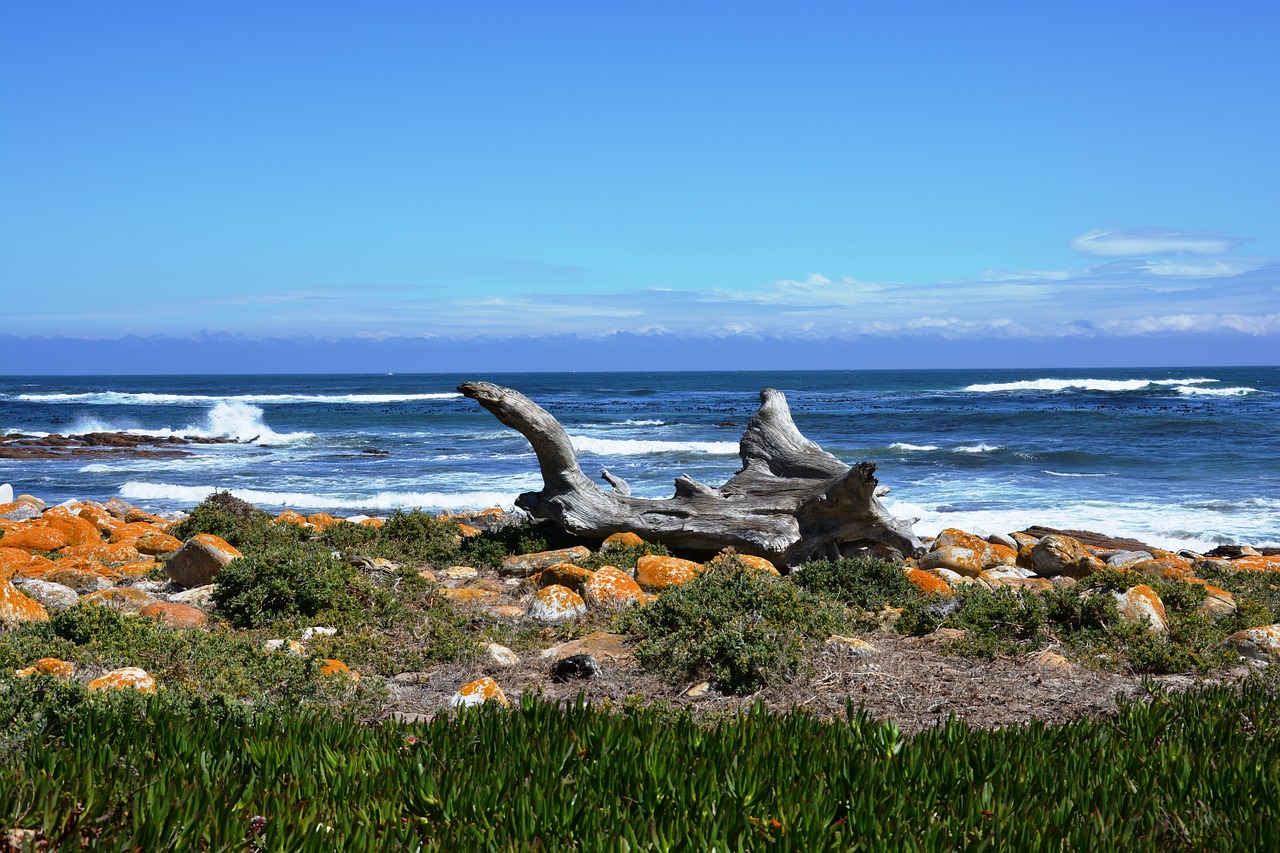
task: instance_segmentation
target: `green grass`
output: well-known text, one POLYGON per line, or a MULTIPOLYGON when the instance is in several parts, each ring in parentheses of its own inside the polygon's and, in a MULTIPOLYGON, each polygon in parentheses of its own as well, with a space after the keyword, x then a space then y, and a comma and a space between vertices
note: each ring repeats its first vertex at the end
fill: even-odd
POLYGON ((133 694, 93 695, 48 678, 0 681, 0 810, 5 828, 31 828, 53 848, 263 850, 840 850, 1139 851, 1276 849, 1280 842, 1280 708, 1273 683, 1255 682, 1123 706, 1113 720, 1086 719, 1051 729, 1036 724, 986 732, 953 720, 912 738, 851 708, 844 719, 824 720, 802 712, 775 715, 761 709, 709 722, 666 708, 633 707, 612 711, 580 703, 558 706, 527 698, 510 711, 487 707, 417 725, 364 726, 350 717, 282 708, 260 711, 162 695, 151 700, 133 694))

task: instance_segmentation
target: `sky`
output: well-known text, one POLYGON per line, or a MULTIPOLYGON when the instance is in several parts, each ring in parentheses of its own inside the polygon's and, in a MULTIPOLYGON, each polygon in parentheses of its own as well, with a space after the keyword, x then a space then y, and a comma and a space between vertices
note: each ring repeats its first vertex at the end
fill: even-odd
POLYGON ((49 2, 0 4, 0 353, 5 372, 165 372, 171 370, 457 370, 487 359, 517 369, 607 368, 1070 366, 1280 364, 1280 5, 1189 2, 968 3, 542 2, 49 2))

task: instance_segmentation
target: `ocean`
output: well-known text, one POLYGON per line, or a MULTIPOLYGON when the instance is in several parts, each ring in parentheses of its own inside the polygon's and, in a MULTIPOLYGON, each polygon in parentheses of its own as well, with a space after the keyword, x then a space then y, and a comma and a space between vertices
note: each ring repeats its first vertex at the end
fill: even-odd
POLYGON ((630 482, 635 495, 668 498, 680 473, 717 486, 738 470, 738 440, 765 386, 784 390, 800 430, 844 461, 875 460, 881 483, 893 489, 884 503, 897 515, 917 518, 917 535, 931 535, 951 525, 975 532, 1008 532, 1036 524, 1131 536, 1162 547, 1206 550, 1218 544, 1280 545, 1280 368, 1211 368, 613 373, 0 377, 0 434, 48 435, 106 431, 237 439, 234 444, 190 444, 183 458, 148 458, 122 453, 91 459, 0 459, 0 481, 52 503, 119 496, 154 511, 187 510, 215 490, 226 490, 265 509, 355 515, 414 508, 442 510, 511 506, 518 493, 542 487, 535 458, 525 439, 453 389, 462 381, 484 379, 518 389, 557 416, 574 439, 584 471, 593 476, 604 466, 630 482))

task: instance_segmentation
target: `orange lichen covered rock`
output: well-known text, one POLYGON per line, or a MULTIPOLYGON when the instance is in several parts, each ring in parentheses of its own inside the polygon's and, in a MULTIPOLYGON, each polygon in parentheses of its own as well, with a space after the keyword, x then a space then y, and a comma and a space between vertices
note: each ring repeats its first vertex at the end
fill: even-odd
POLYGON ((154 556, 174 552, 180 549, 183 543, 175 537, 157 530, 153 530, 138 537, 134 545, 141 553, 154 556))
MULTIPOLYGON (((1267 572, 1280 572, 1280 555, 1260 556, 1241 557, 1230 561, 1230 569, 1240 571, 1267 572)), ((8 540, 7 535, 4 541, 8 540)))
POLYGON ((495 599, 500 594, 495 591, 481 588, 465 587, 461 588, 447 588, 440 590, 441 594, 450 600, 459 603, 475 604, 486 603, 495 599))
POLYGON ((33 556, 23 549, 0 547, 0 579, 7 579, 29 564, 33 556))
POLYGON ((984 563, 982 553, 971 548, 959 546, 943 546, 925 554, 919 561, 920 568, 926 570, 945 569, 967 577, 977 577, 983 570, 984 563))
POLYGON ((528 615, 535 620, 546 622, 558 622, 578 617, 585 614, 587 609, 583 598, 571 589, 562 585, 555 584, 541 588, 536 594, 528 615))
POLYGON ((168 525, 169 522, 159 516, 136 507, 131 507, 125 511, 124 520, 128 523, 142 522, 158 526, 162 528, 168 525))
POLYGON ((64 585, 83 593, 109 588, 120 582, 124 576, 117 570, 107 568, 97 561, 81 558, 69 558, 52 562, 49 569, 40 575, 40 579, 64 585))
POLYGON ((620 547, 641 547, 644 543, 643 539, 637 534, 630 531, 611 534, 605 539, 602 545, 603 548, 620 547))
POLYGON ((367 518, 360 522, 361 525, 370 527, 379 528, 385 524, 384 520, 380 518, 367 518))
POLYGON ((459 523, 458 528, 461 536, 465 538, 469 538, 481 535, 484 532, 480 529, 471 525, 463 523, 459 523))
POLYGON ((1125 568, 1148 577, 1167 580, 1181 580, 1187 578, 1191 573, 1190 564, 1184 559, 1157 558, 1149 560, 1142 560, 1128 564, 1125 568))
POLYGON ((112 533, 108 540, 111 543, 127 542, 132 543, 145 534, 157 532, 157 528, 149 523, 141 522, 132 522, 120 526, 112 533))
POLYGON ((1268 664, 1280 660, 1280 623, 1251 628, 1236 632, 1223 641, 1223 645, 1236 651, 1245 658, 1258 663, 1268 664))
POLYGON ((309 523, 306 517, 293 510, 284 510, 275 517, 274 523, 281 524, 289 523, 304 527, 308 527, 309 523))
POLYGON ((107 673, 100 677, 91 681, 87 685, 88 690, 115 689, 132 689, 145 693, 154 693, 156 689, 155 680, 144 670, 137 667, 124 667, 107 673))
POLYGON ((641 587, 625 572, 612 566, 604 566, 593 574, 585 583, 583 591, 584 600, 592 606, 609 608, 629 605, 639 602, 644 594, 641 587))
POLYGON ((1016 561, 1018 552, 1010 547, 989 541, 978 536, 956 528, 947 528, 942 531, 936 539, 932 547, 933 551, 954 547, 967 549, 973 552, 981 562, 981 569, 987 569, 1002 565, 1013 565, 1016 561))
POLYGON ((187 589, 212 583, 224 567, 234 560, 243 556, 240 551, 215 534, 200 533, 194 536, 181 546, 165 563, 166 574, 174 581, 187 589))
POLYGON ((1050 577, 1060 575, 1076 578, 1083 578, 1106 568, 1106 564, 1086 549, 1082 543, 1072 537, 1058 534, 1050 534, 1041 538, 1030 551, 1031 568, 1041 577, 1050 577))
POLYGON ((559 563, 573 563, 588 559, 591 555, 590 550, 583 546, 575 546, 568 548, 511 556, 505 559, 500 567, 500 572, 505 575, 526 577, 538 571, 559 563))
POLYGON ((6 533, 2 540, 5 547, 23 550, 30 553, 58 551, 71 544, 66 533, 56 528, 45 525, 27 525, 19 529, 13 530, 6 533))
POLYGON ((342 675, 354 680, 360 680, 360 675, 356 672, 350 670, 344 662, 338 659, 323 659, 320 669, 320 674, 324 676, 342 675))
POLYGON ((43 521, 45 525, 64 534, 66 538, 68 547, 86 544, 98 544, 102 543, 102 537, 96 526, 87 520, 63 511, 51 510, 45 514, 43 521))
POLYGON ((41 511, 25 501, 11 501, 0 504, 0 521, 21 522, 40 517, 41 511))
POLYGON ((45 607, 13 586, 8 580, 0 580, 0 624, 11 626, 22 623, 40 621, 48 621, 48 613, 45 607))
POLYGON ((155 602, 154 598, 141 590, 129 587, 119 587, 92 592, 83 596, 82 602, 93 602, 129 615, 138 615, 148 605, 155 602))
POLYGON ((39 674, 43 674, 63 678, 71 678, 76 670, 72 663, 56 658, 47 657, 39 660, 33 665, 14 671, 15 677, 24 678, 39 674))
POLYGON ((483 704, 487 702, 495 702, 509 708, 509 702, 500 687, 492 678, 483 677, 462 686, 454 695, 451 700, 451 706, 456 707, 468 707, 483 704))
POLYGON ((78 517, 92 524, 102 537, 110 536, 121 524, 119 520, 98 504, 83 502, 77 506, 78 517))
POLYGON ((908 581, 926 594, 937 594, 946 596, 952 595, 950 585, 940 577, 930 572, 917 568, 911 568, 906 571, 908 581))
POLYGON ((741 565, 748 569, 758 571, 780 577, 780 573, 773 563, 765 558, 752 555, 742 554, 733 554, 733 558, 737 560, 741 565))
POLYGON ((139 615, 157 622, 164 628, 175 630, 191 628, 204 628, 208 622, 208 617, 206 613, 198 608, 177 602, 169 602, 153 601, 141 609, 139 615))
POLYGON ((636 580, 645 591, 655 592, 690 581, 702 571, 702 565, 691 561, 673 557, 648 555, 640 558, 637 563, 636 580))
POLYGON ((63 549, 59 552, 59 559, 76 558, 83 558, 95 560, 108 565, 138 562, 142 559, 142 555, 133 544, 123 542, 111 544, 100 541, 73 545, 63 549))
POLYGON ((1157 593, 1147 584, 1140 584, 1131 588, 1125 593, 1115 592, 1119 613, 1128 622, 1147 625, 1150 631, 1162 634, 1168 632, 1165 608, 1157 593))
POLYGON ((571 563, 558 563, 543 570, 531 576, 530 580, 538 589, 557 584, 567 587, 581 594, 586 584, 593 575, 593 571, 578 566, 571 563))
POLYGON ((19 565, 14 571, 14 575, 29 578, 39 578, 56 567, 58 563, 41 555, 29 555, 29 561, 24 565, 19 565))

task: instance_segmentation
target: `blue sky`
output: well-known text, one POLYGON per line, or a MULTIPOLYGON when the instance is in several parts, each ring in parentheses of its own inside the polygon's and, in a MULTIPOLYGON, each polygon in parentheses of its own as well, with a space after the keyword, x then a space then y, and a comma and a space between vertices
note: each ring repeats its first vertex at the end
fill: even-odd
POLYGON ((767 365, 772 353, 857 351, 860 362, 817 366, 955 366, 955 356, 999 366, 1015 351, 1048 363, 1280 363, 1280 10, 1266 3, 643 3, 7 2, 0 9, 0 350, 30 352, 30 337, 62 339, 58 353, 108 359, 124 336, 237 340, 247 357, 266 339, 321 339, 334 366, 355 346, 429 341, 464 360, 499 341, 581 339, 624 363, 640 339, 681 341, 695 359, 748 351, 767 365))

